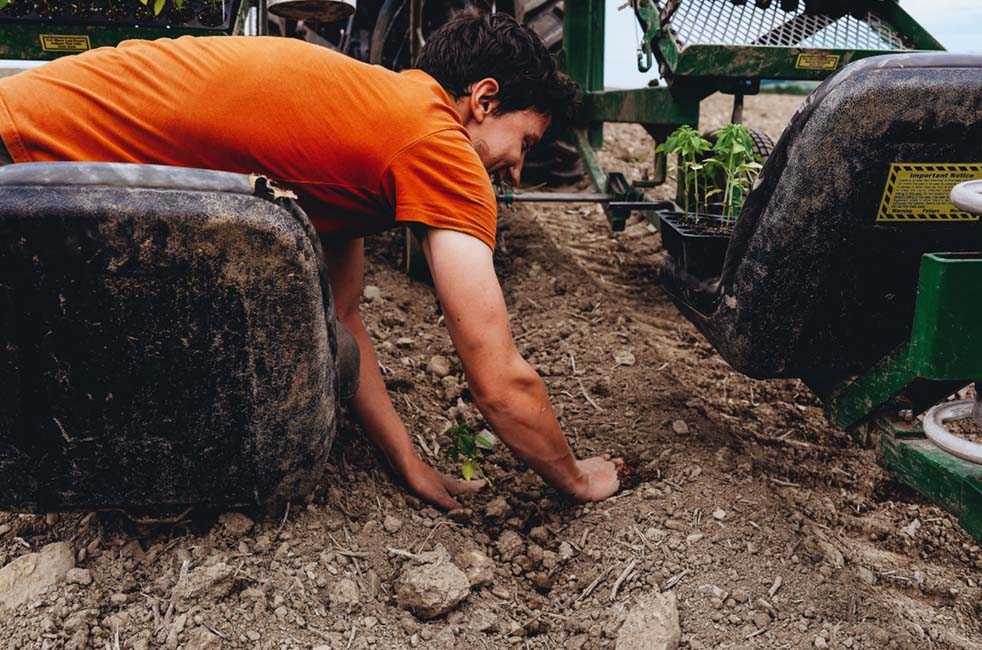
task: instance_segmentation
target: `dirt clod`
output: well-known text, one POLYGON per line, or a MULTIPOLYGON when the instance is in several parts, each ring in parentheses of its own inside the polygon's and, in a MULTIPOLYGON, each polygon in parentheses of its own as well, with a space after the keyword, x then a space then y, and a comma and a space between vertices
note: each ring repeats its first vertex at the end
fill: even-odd
POLYGON ((430 619, 445 615, 470 595, 470 583, 466 574, 450 560, 448 552, 442 545, 438 545, 433 551, 420 554, 418 560, 405 565, 397 581, 396 598, 399 606, 410 611, 421 619, 430 619))

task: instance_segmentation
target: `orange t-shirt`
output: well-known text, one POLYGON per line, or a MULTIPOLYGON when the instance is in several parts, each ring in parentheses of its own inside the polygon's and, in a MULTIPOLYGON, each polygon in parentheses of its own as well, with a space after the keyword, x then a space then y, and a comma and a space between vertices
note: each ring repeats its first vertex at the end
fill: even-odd
POLYGON ((496 204, 488 175, 472 146, 449 96, 434 79, 419 70, 398 74, 295 39, 267 37, 189 37, 131 42, 53 61, 41 67, 0 80, 0 134, 14 161, 105 161, 171 165, 267 175, 298 193, 302 205, 319 231, 342 237, 356 237, 390 228, 397 222, 412 222, 468 233, 494 248, 496 204))

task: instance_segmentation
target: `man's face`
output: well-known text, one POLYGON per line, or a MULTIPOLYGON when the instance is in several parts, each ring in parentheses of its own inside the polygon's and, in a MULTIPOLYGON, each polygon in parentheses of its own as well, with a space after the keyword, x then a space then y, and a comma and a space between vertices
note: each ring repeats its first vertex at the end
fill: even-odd
POLYGON ((550 117, 531 109, 501 113, 494 112, 493 106, 481 120, 469 123, 466 127, 470 136, 471 142, 485 167, 496 180, 506 180, 517 186, 526 154, 543 136, 550 122, 550 117))

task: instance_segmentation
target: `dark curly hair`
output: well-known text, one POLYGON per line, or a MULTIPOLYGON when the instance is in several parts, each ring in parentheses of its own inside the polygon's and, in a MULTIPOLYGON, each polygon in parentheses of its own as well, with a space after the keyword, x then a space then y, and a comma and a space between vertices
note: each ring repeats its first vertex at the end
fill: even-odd
POLYGON ((500 86, 495 98, 499 103, 496 111, 500 113, 530 109, 553 117, 547 137, 562 133, 574 117, 578 86, 574 80, 558 70, 555 60, 536 33, 507 14, 482 14, 472 9, 459 13, 429 36, 417 59, 417 67, 435 78, 454 99, 468 95, 473 84, 485 78, 494 78, 500 86))

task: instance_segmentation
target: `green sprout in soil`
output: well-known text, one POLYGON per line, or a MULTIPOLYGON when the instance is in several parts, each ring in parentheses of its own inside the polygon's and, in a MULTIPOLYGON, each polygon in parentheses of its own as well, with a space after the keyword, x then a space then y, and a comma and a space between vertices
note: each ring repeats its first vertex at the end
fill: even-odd
POLYGON ((479 465, 481 450, 490 450, 493 446, 492 442, 478 433, 472 432, 466 423, 460 423, 447 429, 444 433, 450 436, 452 441, 447 450, 448 456, 456 463, 461 463, 460 468, 462 477, 466 480, 470 480, 476 475, 490 481, 479 465))

